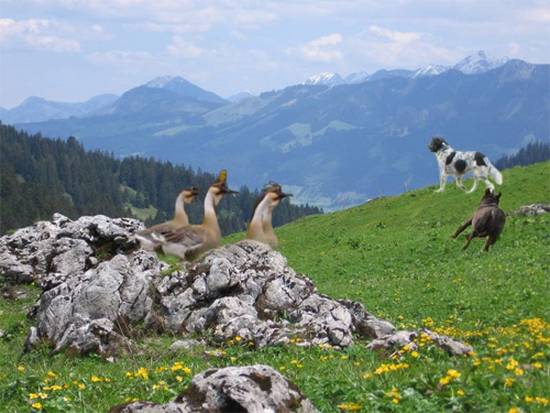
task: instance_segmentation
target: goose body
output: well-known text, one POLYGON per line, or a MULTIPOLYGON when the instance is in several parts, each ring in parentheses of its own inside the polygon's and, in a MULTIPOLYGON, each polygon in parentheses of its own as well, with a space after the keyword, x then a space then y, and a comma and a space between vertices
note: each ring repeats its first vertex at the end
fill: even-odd
POLYGON ((217 182, 210 187, 206 195, 204 202, 204 216, 203 223, 199 225, 189 225, 175 229, 164 234, 161 243, 161 247, 164 253, 177 256, 182 259, 192 261, 203 253, 220 245, 221 241, 221 231, 218 222, 215 209, 225 194, 237 192, 228 189, 226 185, 226 174, 223 170, 217 182))
POLYGON ((153 251, 160 247, 163 238, 167 234, 176 229, 190 225, 189 222, 188 216, 185 210, 185 204, 192 203, 199 191, 194 187, 186 189, 182 190, 176 199, 174 217, 172 220, 162 223, 154 225, 136 234, 136 238, 139 242, 142 248, 146 250, 153 251))
POLYGON ((250 239, 262 242, 274 248, 278 247, 278 239, 274 231, 272 224, 272 217, 274 209, 280 202, 284 198, 292 195, 283 193, 280 184, 272 183, 265 188, 258 201, 254 210, 253 215, 248 227, 247 234, 247 239, 250 239))

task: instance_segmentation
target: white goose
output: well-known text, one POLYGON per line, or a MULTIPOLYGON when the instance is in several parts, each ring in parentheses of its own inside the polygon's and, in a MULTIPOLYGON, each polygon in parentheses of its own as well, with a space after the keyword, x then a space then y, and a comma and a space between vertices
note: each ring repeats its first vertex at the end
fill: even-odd
POLYGON ((217 181, 210 186, 204 200, 204 216, 203 223, 199 225, 191 225, 179 228, 169 232, 164 235, 161 245, 162 250, 166 254, 178 256, 182 259, 192 261, 203 253, 220 245, 221 239, 221 232, 218 222, 215 209, 225 194, 234 194, 239 192, 231 190, 227 187, 227 170, 222 170, 219 175, 217 181))
POLYGON ((182 190, 177 197, 175 203, 174 219, 162 223, 154 225, 136 234, 136 239, 140 242, 141 248, 151 251, 156 250, 161 245, 161 241, 166 234, 176 229, 189 225, 189 220, 185 208, 185 204, 189 204, 194 201, 194 200, 198 194, 198 189, 194 186, 182 190))
POLYGON ((272 224, 272 217, 273 211, 285 197, 292 196, 292 194, 287 194, 283 192, 281 186, 276 183, 269 183, 264 189, 257 201, 254 209, 252 218, 249 224, 247 234, 247 239, 256 240, 267 244, 274 248, 278 247, 278 239, 274 231, 272 224))

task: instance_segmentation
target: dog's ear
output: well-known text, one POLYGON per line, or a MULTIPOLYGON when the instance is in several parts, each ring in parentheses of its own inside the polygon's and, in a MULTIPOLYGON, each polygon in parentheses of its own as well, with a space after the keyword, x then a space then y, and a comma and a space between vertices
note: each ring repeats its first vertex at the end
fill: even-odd
POLYGON ((484 197, 487 197, 491 195, 492 194, 492 190, 489 188, 487 188, 485 192, 484 197))

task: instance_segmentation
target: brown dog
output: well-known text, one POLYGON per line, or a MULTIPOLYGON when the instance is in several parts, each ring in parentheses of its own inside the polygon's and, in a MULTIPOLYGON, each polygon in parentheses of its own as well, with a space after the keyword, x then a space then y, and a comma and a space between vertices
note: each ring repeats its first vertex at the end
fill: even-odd
POLYGON ((473 231, 467 235, 465 244, 463 249, 467 248, 474 237, 487 237, 483 251, 488 251, 490 246, 495 243, 503 229, 505 224, 505 213, 498 207, 501 194, 496 195, 489 187, 481 200, 478 210, 474 213, 473 217, 460 226, 452 237, 455 238, 469 226, 472 225, 473 231))

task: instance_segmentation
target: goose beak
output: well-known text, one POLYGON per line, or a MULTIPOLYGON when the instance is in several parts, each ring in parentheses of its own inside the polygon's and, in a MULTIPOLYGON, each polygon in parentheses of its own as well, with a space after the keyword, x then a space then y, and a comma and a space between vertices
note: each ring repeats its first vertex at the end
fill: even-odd
POLYGON ((224 192, 224 194, 237 194, 240 192, 236 191, 229 189, 225 189, 224 192))
POLYGON ((290 193, 282 193, 282 191, 279 195, 279 199, 282 199, 286 197, 290 197, 294 195, 290 193))

